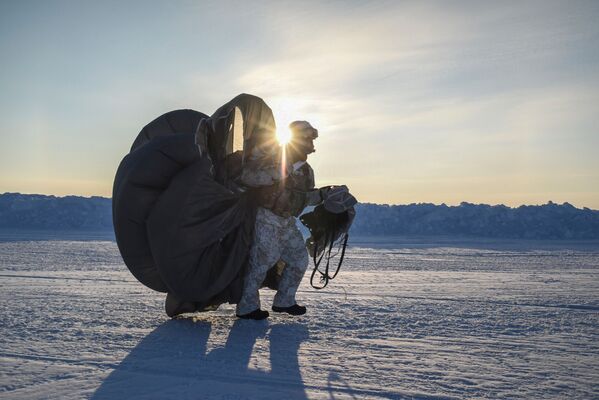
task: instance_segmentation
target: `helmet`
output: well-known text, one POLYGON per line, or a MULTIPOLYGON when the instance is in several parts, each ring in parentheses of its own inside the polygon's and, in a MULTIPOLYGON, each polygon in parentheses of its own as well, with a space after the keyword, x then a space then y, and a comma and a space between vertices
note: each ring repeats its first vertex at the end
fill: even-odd
POLYGON ((311 126, 310 122, 304 121, 293 121, 289 126, 291 133, 291 139, 289 143, 295 150, 301 153, 305 154, 309 154, 315 151, 313 140, 318 137, 318 130, 311 126))
POLYGON ((289 127, 292 134, 292 138, 301 138, 306 139, 310 138, 312 140, 318 138, 318 130, 312 127, 310 123, 306 121, 295 121, 290 123, 289 127))

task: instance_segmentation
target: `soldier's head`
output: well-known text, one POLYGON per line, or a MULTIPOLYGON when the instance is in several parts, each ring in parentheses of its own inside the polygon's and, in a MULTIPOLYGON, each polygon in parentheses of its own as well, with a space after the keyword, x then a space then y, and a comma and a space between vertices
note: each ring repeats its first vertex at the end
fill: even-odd
POLYGON ((314 128, 306 121, 294 121, 289 126, 291 133, 291 137, 287 145, 288 155, 298 160, 306 160, 308 154, 315 152, 314 141, 318 136, 318 131, 314 128))

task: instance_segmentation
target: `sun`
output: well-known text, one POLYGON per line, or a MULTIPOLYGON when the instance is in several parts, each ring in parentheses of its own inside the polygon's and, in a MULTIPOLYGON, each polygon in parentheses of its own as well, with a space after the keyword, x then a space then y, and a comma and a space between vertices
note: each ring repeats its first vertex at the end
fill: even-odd
POLYGON ((276 134, 278 143, 282 146, 286 145, 290 141, 291 137, 291 133, 287 125, 283 127, 278 127, 277 130, 276 134))
POLYGON ((270 104, 275 120, 277 128, 276 136, 279 143, 282 146, 286 145, 291 139, 291 132, 289 128, 289 124, 298 118, 298 106, 297 102, 290 98, 279 98, 273 100, 270 104))

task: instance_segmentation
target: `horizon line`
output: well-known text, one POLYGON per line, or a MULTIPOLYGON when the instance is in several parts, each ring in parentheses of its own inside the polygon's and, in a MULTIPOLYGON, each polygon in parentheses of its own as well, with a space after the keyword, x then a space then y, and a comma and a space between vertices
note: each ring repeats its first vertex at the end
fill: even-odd
MULTIPOLYGON (((447 207, 458 207, 464 205, 486 206, 495 207, 500 206, 508 208, 515 209, 522 207, 537 206, 537 207, 551 205, 568 206, 581 210, 599 211, 599 210, 586 206, 578 207, 569 202, 557 203, 547 199, 547 202, 540 204, 521 204, 517 206, 511 206, 500 203, 495 204, 481 203, 475 203, 467 201, 462 201, 457 204, 446 203, 444 202, 439 204, 431 202, 416 202, 399 204, 364 202, 358 201, 358 204, 367 205, 390 206, 388 207, 397 206, 420 205, 446 206, 447 207)), ((89 196, 73 194, 65 195, 46 194, 38 193, 6 192, 2 192, 0 196, 13 194, 20 195, 41 196, 58 198, 75 197, 87 199, 98 198, 112 200, 112 197, 108 197, 99 195, 93 195, 89 196)))

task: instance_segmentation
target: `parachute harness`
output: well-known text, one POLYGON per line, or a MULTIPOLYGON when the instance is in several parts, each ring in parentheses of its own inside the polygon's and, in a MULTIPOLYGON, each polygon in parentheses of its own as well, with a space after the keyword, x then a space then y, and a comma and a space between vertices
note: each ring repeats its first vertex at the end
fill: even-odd
POLYGON ((324 288, 328 285, 329 281, 334 279, 337 275, 344 259, 346 248, 349 237, 348 233, 344 233, 338 240, 334 240, 334 231, 328 231, 324 247, 322 253, 318 258, 318 241, 315 241, 314 246, 314 250, 312 255, 314 266, 310 279, 310 283, 312 287, 319 290, 324 288), (334 273, 331 276, 329 273, 331 260, 335 258, 340 253, 339 261, 334 273), (321 286, 314 285, 314 278, 317 272, 319 273, 321 286), (326 256, 326 264, 324 268, 324 272, 319 268, 322 261, 326 256), (335 248, 335 252, 333 252, 333 248, 335 248))

